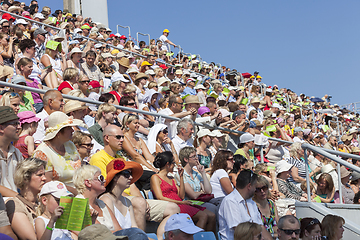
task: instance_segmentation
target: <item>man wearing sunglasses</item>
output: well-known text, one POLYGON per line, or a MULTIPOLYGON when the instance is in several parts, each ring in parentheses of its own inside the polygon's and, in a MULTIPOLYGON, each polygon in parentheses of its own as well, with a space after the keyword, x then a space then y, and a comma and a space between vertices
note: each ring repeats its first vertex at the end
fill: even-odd
POLYGON ((259 176, 250 170, 242 170, 239 174, 236 181, 236 189, 229 194, 222 200, 219 210, 219 232, 222 240, 234 240, 234 231, 238 224, 245 222, 253 222, 258 224, 262 226, 262 235, 265 240, 271 240, 273 239, 270 234, 263 225, 259 211, 256 204, 252 199, 253 198, 256 188, 259 176))
POLYGON ((298 219, 294 216, 290 215, 285 215, 279 219, 277 233, 278 231, 278 239, 281 240, 298 240, 299 238, 301 229, 300 228, 300 223, 298 219))
POLYGON ((4 197, 15 197, 17 194, 17 188, 14 182, 14 176, 16 167, 19 162, 24 160, 20 151, 11 144, 19 139, 19 132, 21 128, 18 117, 10 107, 6 106, 0 106, 0 159, 5 163, 0 165, 0 173, 2 177, 0 179, 0 194, 4 197))

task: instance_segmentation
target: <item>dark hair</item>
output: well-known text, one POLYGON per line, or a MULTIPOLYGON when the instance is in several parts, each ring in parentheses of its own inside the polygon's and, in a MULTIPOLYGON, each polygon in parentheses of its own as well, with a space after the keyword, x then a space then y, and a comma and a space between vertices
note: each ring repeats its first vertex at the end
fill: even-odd
POLYGON ((226 101, 224 100, 219 100, 218 103, 219 108, 220 107, 224 107, 226 105, 226 101))
POLYGON ((321 230, 322 228, 322 226, 319 220, 315 218, 302 218, 300 221, 300 227, 301 231, 300 234, 300 238, 303 238, 305 233, 305 230, 309 232, 309 233, 314 229, 316 225, 319 225, 321 230))
POLYGON ((227 150, 219 150, 216 154, 213 160, 212 168, 210 174, 211 176, 216 170, 220 169, 224 169, 225 170, 227 166, 227 159, 231 156, 233 156, 233 154, 231 151, 227 150))
POLYGON ((155 158, 154 163, 153 163, 156 168, 158 168, 162 169, 168 163, 170 164, 174 162, 174 158, 172 153, 170 151, 166 151, 164 152, 158 153, 156 157, 155 158))
POLYGON ((29 7, 29 11, 30 15, 34 15, 35 13, 35 9, 38 8, 38 4, 34 4, 29 7))
POLYGON ((354 197, 354 204, 360 204, 359 202, 360 196, 360 191, 356 193, 354 197))
POLYGON ((32 40, 28 39, 24 39, 20 41, 18 45, 18 46, 20 49, 22 53, 27 49, 25 48, 31 48, 36 46, 36 43, 32 40))
POLYGON ((120 100, 119 105, 121 106, 125 106, 129 104, 127 103, 131 100, 134 100, 135 101, 133 97, 127 96, 123 96, 120 100))
POLYGON ((227 105, 228 107, 230 112, 234 112, 239 109, 239 105, 235 102, 231 102, 227 105))
POLYGON ((110 193, 111 194, 116 198, 116 197, 112 192, 112 191, 116 185, 119 177, 120 177, 121 173, 122 172, 118 172, 107 185, 104 194, 106 193, 110 193))
POLYGON ((177 94, 173 94, 175 95, 171 95, 169 98, 169 105, 168 103, 169 108, 172 107, 173 103, 176 103, 177 102, 177 98, 181 96, 177 94))
POLYGON ((92 50, 90 50, 86 52, 85 58, 86 58, 90 56, 97 58, 96 57, 96 52, 92 50))
POLYGON ((244 189, 250 182, 251 185, 255 184, 258 179, 258 175, 253 172, 254 171, 249 170, 245 169, 247 170, 242 170, 239 174, 236 180, 236 187, 240 189, 244 189))
POLYGON ((242 165, 246 164, 248 160, 243 156, 239 154, 237 154, 233 156, 235 162, 234 163, 233 168, 230 173, 238 173, 241 168, 241 164, 242 165))
POLYGON ((110 100, 114 100, 115 102, 115 98, 114 95, 113 95, 110 93, 104 93, 99 97, 99 101, 102 102, 108 103, 110 100))
POLYGON ((216 98, 214 97, 207 97, 206 100, 207 104, 210 102, 212 102, 216 104, 216 98))

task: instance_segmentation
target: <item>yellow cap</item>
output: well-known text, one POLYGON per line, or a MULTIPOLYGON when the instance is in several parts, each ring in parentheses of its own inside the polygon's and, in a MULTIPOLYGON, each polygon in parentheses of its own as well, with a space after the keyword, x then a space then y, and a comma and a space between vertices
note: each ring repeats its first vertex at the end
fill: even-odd
POLYGON ((263 78, 259 75, 257 75, 256 78, 258 78, 262 79, 263 78))
POLYGON ((169 30, 168 29, 164 29, 163 32, 164 33, 169 33, 169 30))
POLYGON ((112 53, 110 54, 115 55, 120 52, 118 49, 115 49, 110 52, 112 53))
POLYGON ((151 64, 147 61, 143 61, 145 62, 142 62, 141 66, 146 66, 144 65, 151 66, 153 65, 151 64))

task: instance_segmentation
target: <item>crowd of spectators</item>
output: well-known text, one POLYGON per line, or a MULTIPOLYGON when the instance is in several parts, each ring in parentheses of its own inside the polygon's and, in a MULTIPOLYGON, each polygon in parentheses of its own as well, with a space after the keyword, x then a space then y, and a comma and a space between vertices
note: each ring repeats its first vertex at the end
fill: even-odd
MULTIPOLYGON (((330 103, 331 97, 326 95, 322 98, 298 95, 290 89, 266 85, 258 72, 250 74, 198 60, 196 56, 174 55, 170 48, 178 46, 168 39, 170 32, 165 28, 158 40, 152 39, 149 44, 135 41, 117 33, 90 18, 60 10, 53 11, 48 7, 40 8, 35 0, 28 5, 17 1, 2 1, 1 9, 11 13, 0 12, 0 80, 19 85, 46 90, 46 94, 1 86, 0 113, 0 154, 1 158, 0 199, 0 238, 6 235, 13 239, 95 239, 114 234, 114 239, 124 235, 131 239, 147 239, 145 232, 148 221, 158 222, 156 233, 158 239, 181 239, 203 230, 213 232, 222 239, 290 239, 319 239, 324 235, 333 240, 342 238, 344 219, 338 216, 328 215, 321 222, 314 218, 304 218, 300 221, 296 218, 295 201, 309 201, 323 203, 360 204, 360 174, 342 165, 338 173, 335 162, 315 152, 307 151, 309 166, 305 165, 303 144, 359 155, 359 115, 330 103), (73 196, 89 199, 93 225, 79 233, 53 227, 64 210, 59 204, 60 196, 73 196), (99 105, 64 99, 62 94, 103 102, 99 105), (310 172, 311 200, 306 193, 306 171, 310 172), (178 122, 153 113, 179 118, 178 122), (43 27, 41 23, 60 28, 43 27), (269 137, 285 141, 268 140, 269 137), (136 114, 132 109, 143 110, 136 114), (126 107, 121 110, 115 106, 126 107)), ((360 166, 359 159, 342 158, 350 164, 360 166)))

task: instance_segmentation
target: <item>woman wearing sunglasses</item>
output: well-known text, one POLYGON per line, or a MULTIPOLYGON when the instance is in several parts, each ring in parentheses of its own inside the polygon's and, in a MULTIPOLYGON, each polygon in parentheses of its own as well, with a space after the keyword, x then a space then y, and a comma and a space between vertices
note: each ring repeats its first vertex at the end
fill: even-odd
POLYGON ((304 218, 300 220, 301 226, 300 238, 303 240, 320 240, 321 238, 321 234, 322 226, 319 220, 315 218, 304 218))
POLYGON ((275 204, 272 200, 268 199, 270 183, 267 181, 265 177, 261 176, 259 176, 259 181, 258 179, 256 190, 253 199, 256 203, 261 214, 262 221, 267 230, 272 234, 272 236, 276 235, 277 229, 277 223, 279 219, 278 214, 278 212, 275 204))

